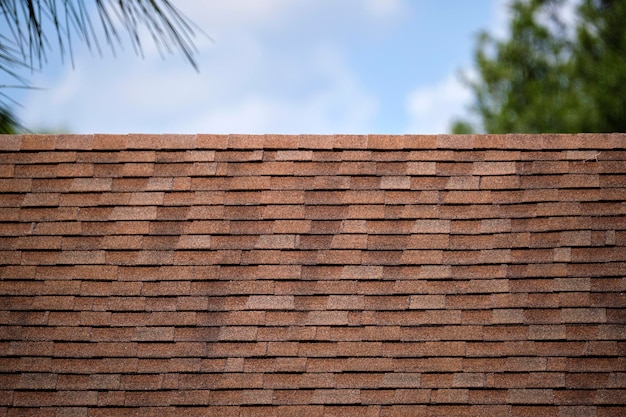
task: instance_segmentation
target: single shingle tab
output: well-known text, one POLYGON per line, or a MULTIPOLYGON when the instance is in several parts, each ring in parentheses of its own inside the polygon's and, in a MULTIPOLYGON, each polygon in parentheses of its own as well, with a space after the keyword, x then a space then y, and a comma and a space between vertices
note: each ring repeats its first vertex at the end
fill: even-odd
POLYGON ((250 296, 245 306, 249 309, 258 310, 272 309, 271 310, 278 309, 276 310, 293 309, 294 307, 294 296, 272 296, 260 295, 258 296, 250 296))
POLYGON ((404 149, 435 149, 437 144, 437 137, 433 135, 404 135, 404 149))
POLYGON ((313 155, 313 151, 293 150, 279 150, 276 156, 276 160, 281 161, 307 161, 312 160, 313 155))
POLYGON ((436 144, 437 148, 444 149, 472 149, 474 146, 474 135, 438 135, 436 144))
POLYGON ((336 149, 366 149, 368 146, 368 135, 350 135, 342 134, 340 135, 335 135, 333 147, 336 149))
POLYGON ((265 137, 260 135, 252 135, 232 134, 228 136, 228 147, 232 149, 262 149, 265 141, 265 137))
POLYGON ((275 135, 266 134, 264 137, 263 147, 267 149, 289 149, 293 150, 298 148, 300 141, 300 136, 296 135, 275 135))
POLYGON ((313 135, 308 134, 304 135, 300 135, 299 138, 298 148, 303 149, 313 149, 328 150, 333 149, 334 141, 334 137, 329 135, 313 135))
POLYGON ((475 162, 473 165, 473 171, 474 175, 508 175, 516 173, 516 162, 475 162))
POLYGON ((72 135, 60 134, 55 136, 55 149, 60 150, 91 150, 93 147, 93 135, 72 135))
POLYGON ((0 137, 0 151, 18 151, 20 150, 23 137, 19 135, 12 135, 2 134, 0 137))
POLYGON ((405 143, 405 139, 403 136, 395 135, 368 135, 367 140, 368 148, 373 149, 388 149, 392 150, 399 149, 403 149, 405 143))
POLYGON ((93 150, 99 150, 97 151, 108 150, 126 150, 126 137, 123 135, 97 134, 93 138, 93 150))
POLYGON ((51 135, 42 135, 33 134, 29 135, 23 135, 21 138, 21 144, 20 151, 50 151, 55 149, 55 145, 56 141, 55 136, 51 135))
POLYGON ((543 149, 543 136, 541 135, 510 134, 506 134, 504 138, 504 142, 503 149, 518 149, 527 151, 532 150, 539 150, 543 149))
POLYGON ((406 176, 382 176, 380 183, 380 187, 383 189, 411 189, 411 178, 406 176))

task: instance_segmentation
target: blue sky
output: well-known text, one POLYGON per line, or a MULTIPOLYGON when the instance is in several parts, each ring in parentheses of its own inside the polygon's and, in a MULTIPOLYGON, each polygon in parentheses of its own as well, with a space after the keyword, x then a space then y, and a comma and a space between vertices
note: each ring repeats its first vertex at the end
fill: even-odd
POLYGON ((167 55, 164 60, 146 37, 144 43, 144 58, 137 57, 129 46, 114 56, 105 49, 103 58, 83 47, 76 48, 73 69, 67 57, 64 64, 54 56, 43 70, 30 76, 31 84, 44 89, 13 96, 23 105, 15 111, 30 129, 61 129, 76 133, 321 133, 374 133, 387 134, 422 133, 446 133, 453 116, 463 115, 472 95, 458 80, 458 71, 471 69, 476 35, 480 30, 501 31, 506 22, 506 0, 236 0, 223 1, 171 0, 177 7, 213 38, 214 42, 201 36, 196 39, 200 72, 196 73, 180 55, 167 55))

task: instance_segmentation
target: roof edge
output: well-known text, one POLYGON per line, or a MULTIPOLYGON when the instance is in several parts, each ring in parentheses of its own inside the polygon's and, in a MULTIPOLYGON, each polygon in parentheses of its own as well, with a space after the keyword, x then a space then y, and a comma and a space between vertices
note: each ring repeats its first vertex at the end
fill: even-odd
POLYGON ((255 149, 328 150, 520 150, 539 150, 626 149, 626 133, 583 133, 581 134, 528 134, 414 135, 383 135, 379 134, 361 135, 338 134, 332 135, 298 134, 293 135, 271 134, 248 135, 244 134, 83 134, 0 135, 0 151, 100 150, 159 150, 214 149, 250 150, 255 149))

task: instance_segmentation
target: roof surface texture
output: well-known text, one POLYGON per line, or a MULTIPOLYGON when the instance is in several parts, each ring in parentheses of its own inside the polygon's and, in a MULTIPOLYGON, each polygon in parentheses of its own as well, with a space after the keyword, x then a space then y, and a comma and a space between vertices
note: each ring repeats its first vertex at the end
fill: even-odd
POLYGON ((126 416, 391 416, 614 417, 626 415, 626 134, 603 135, 391 136, 162 135, 0 136, 0 417, 35 416, 67 417, 126 416))

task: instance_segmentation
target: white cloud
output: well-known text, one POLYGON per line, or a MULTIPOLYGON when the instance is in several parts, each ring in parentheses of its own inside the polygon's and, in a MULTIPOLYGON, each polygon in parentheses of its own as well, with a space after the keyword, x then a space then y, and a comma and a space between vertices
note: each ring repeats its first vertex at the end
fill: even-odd
POLYGON ((364 23, 364 18, 369 23, 392 21, 403 17, 403 13, 409 9, 410 2, 406 0, 305 0, 234 0, 228 1, 216 0, 200 2, 196 0, 180 0, 177 4, 180 10, 210 34, 215 33, 218 37, 223 33, 237 33, 255 31, 261 29, 279 31, 285 28, 296 27, 300 29, 313 30, 317 32, 320 28, 331 31, 337 30, 337 26, 327 26, 328 23, 339 22, 343 25, 351 26, 364 23))
POLYGON ((200 25, 207 23, 214 25, 219 24, 224 27, 240 26, 242 24, 255 24, 255 22, 263 22, 270 23, 280 17, 282 12, 294 4, 291 0, 258 0, 214 1, 181 0, 177 2, 178 8, 194 20, 193 21, 200 25))
POLYGON ((217 42, 199 42, 201 74, 197 74, 179 57, 168 57, 163 61, 154 48, 146 48, 145 60, 139 60, 128 51, 113 59, 90 58, 87 53, 76 56, 77 72, 66 66, 58 77, 43 74, 36 83, 50 88, 47 92, 29 91, 22 116, 26 125, 35 127, 69 126, 76 133, 170 132, 175 133, 218 132, 260 133, 264 132, 319 133, 366 131, 371 128, 379 100, 363 86, 342 45, 351 37, 371 34, 372 27, 367 24, 375 21, 388 22, 401 17, 404 0, 394 0, 385 6, 382 0, 319 1, 251 0, 201 2, 185 0, 176 5, 217 42))
MULTIPOLYGON (((302 63, 284 62, 283 66, 294 66, 287 69, 284 74, 276 73, 273 79, 265 78, 265 82, 273 86, 269 90, 280 90, 279 95, 258 86, 264 82, 257 78, 255 72, 240 74, 244 88, 235 87, 236 97, 228 97, 227 89, 221 90, 216 96, 225 98, 223 101, 212 98, 211 93, 195 98, 195 111, 191 111, 181 124, 183 130, 190 133, 203 132, 228 133, 294 133, 311 132, 320 133, 363 132, 372 127, 370 121, 377 110, 377 99, 363 89, 340 53, 332 47, 325 47, 311 52, 302 63), (297 79, 286 80, 290 75, 293 71, 297 72, 297 79), (280 86, 282 80, 289 86, 280 86)), ((236 76, 228 78, 222 73, 221 86, 237 83, 236 76)))
POLYGON ((463 116, 466 112, 466 108, 471 100, 471 93, 453 73, 435 84, 417 88, 408 95, 407 102, 407 111, 410 117, 410 124, 407 133, 426 134, 437 134, 449 132, 451 121, 456 117, 463 116))
POLYGON ((401 15, 406 9, 407 5, 401 0, 367 0, 365 3, 366 11, 370 13, 370 15, 378 19, 382 18, 383 19, 390 18, 394 19, 401 15))

